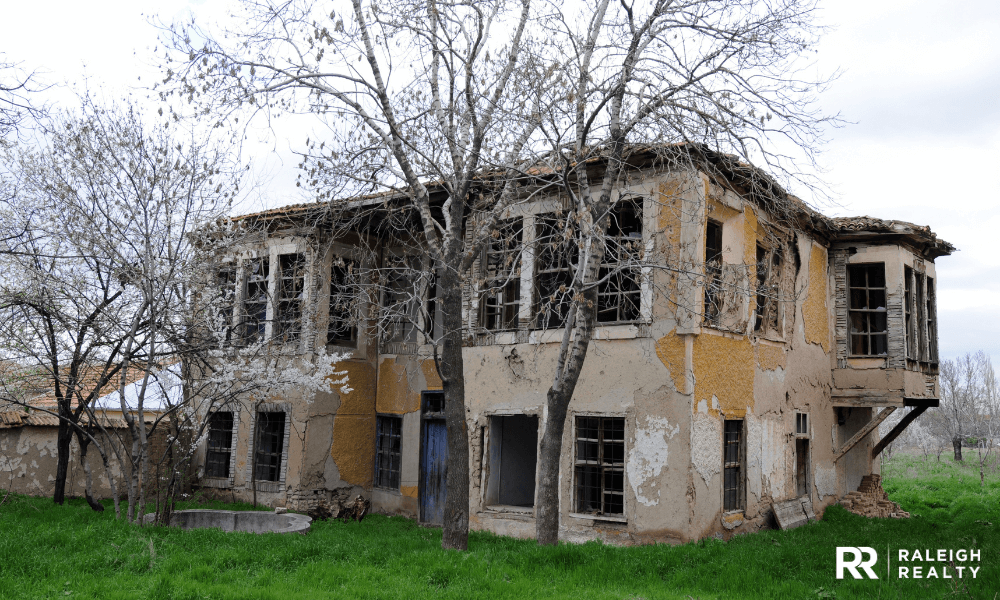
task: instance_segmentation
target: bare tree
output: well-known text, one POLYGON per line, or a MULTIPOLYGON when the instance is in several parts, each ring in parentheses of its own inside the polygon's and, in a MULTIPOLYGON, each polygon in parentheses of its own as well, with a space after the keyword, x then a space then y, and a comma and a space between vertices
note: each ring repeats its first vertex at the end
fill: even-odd
POLYGON ((992 379, 992 369, 987 355, 981 351, 975 354, 965 354, 953 360, 942 361, 940 371, 941 402, 939 408, 932 413, 931 424, 936 435, 952 444, 955 461, 963 461, 962 445, 970 438, 979 438, 991 408, 987 399, 988 393, 984 390, 987 378, 992 379))
MULTIPOLYGON (((201 222, 224 215, 236 186, 225 176, 227 155, 207 142, 180 142, 166 126, 148 130, 132 106, 104 108, 85 97, 79 114, 55 117, 40 148, 20 147, 13 158, 20 185, 15 200, 7 207, 17 218, 4 224, 12 228, 4 257, 6 278, 2 292, 4 350, 8 358, 41 369, 52 380, 60 420, 54 501, 63 502, 71 434, 76 431, 84 458, 89 440, 80 425, 85 418, 91 428, 99 425, 91 409, 96 398, 116 386, 123 390, 137 368, 148 376, 173 353, 162 341, 167 318, 179 307, 176 287, 183 276, 190 232, 201 222)), ((120 408, 133 438, 130 456, 142 458, 147 432, 141 397, 138 406, 120 408)), ((130 470, 130 510, 142 500, 135 490, 141 468, 135 463, 130 470)), ((87 495, 96 511, 100 505, 87 495)))
POLYGON ((44 86, 40 85, 37 73, 25 71, 19 63, 7 61, 4 53, 0 53, 0 145, 9 143, 8 136, 12 133, 17 131, 19 127, 26 118, 37 118, 43 115, 43 110, 38 103, 32 101, 32 95, 44 90, 44 86))
MULTIPOLYGON (((561 40, 567 101, 546 113, 542 129, 552 150, 569 206, 563 236, 577 255, 571 285, 552 299, 565 305, 563 340, 552 385, 547 394, 547 416, 541 446, 536 528, 539 544, 556 544, 558 537, 559 509, 558 503, 559 459, 568 407, 585 360, 597 320, 598 292, 608 245, 608 226, 619 191, 629 173, 628 162, 636 148, 662 148, 660 160, 673 171, 738 172, 750 189, 775 200, 773 210, 781 217, 792 213, 794 204, 775 181, 750 165, 757 162, 791 183, 813 185, 808 170, 822 141, 823 126, 838 122, 816 112, 813 95, 826 83, 803 76, 806 58, 817 42, 820 29, 813 22, 815 3, 810 0, 752 1, 736 3, 712 0, 658 0, 640 5, 602 0, 591 5, 567 7, 555 36, 561 40)), ((664 265, 649 261, 651 267, 683 269, 683 264, 664 265)), ((740 293, 751 294, 750 287, 743 285, 740 293)), ((702 310, 687 306, 693 315, 702 310)))
MULTIPOLYGON (((423 341, 431 345, 444 390, 448 440, 448 468, 443 547, 467 548, 469 497, 469 439, 466 420, 462 330, 463 289, 470 284, 473 265, 502 213, 522 197, 515 184, 525 164, 531 164, 531 142, 549 102, 557 65, 541 56, 548 46, 528 29, 541 16, 532 1, 487 0, 464 3, 412 0, 392 4, 390 11, 374 2, 354 0, 344 14, 307 2, 246 1, 242 3, 237 27, 217 36, 191 25, 178 25, 165 34, 176 59, 166 76, 166 89, 235 121, 245 109, 272 116, 281 111, 313 113, 323 130, 306 143, 301 184, 329 202, 338 223, 379 222, 380 235, 389 235, 417 254, 417 264, 433 276, 416 279, 424 297, 433 288, 439 327, 425 327, 423 297, 414 302, 400 299, 389 320, 423 329, 423 341), (356 204, 336 199, 366 192, 382 192, 386 202, 374 203, 366 218, 356 204), (481 193, 483 171, 492 173, 488 193, 481 193)), ((395 266, 386 273, 406 271, 395 266)))

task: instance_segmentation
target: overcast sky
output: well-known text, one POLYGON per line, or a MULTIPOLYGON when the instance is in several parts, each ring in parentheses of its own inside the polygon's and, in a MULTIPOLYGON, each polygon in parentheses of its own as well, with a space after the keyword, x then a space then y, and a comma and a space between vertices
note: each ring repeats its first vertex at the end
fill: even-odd
MULTIPOLYGON (((1000 45, 993 40, 1000 31, 1000 3, 993 1, 954 1, 830 0, 822 4, 820 22, 832 28, 823 39, 817 61, 818 73, 844 72, 822 99, 826 112, 838 112, 852 124, 832 132, 825 156, 826 179, 837 194, 838 206, 819 207, 831 216, 865 215, 929 225, 939 236, 960 248, 956 255, 937 259, 941 356, 947 358, 981 349, 991 353, 995 367, 1000 368, 1000 253, 992 244, 1000 241, 1000 192, 988 177, 1000 158, 1000 45)), ((49 82, 103 89, 111 99, 132 87, 149 85, 159 74, 153 56, 157 32, 147 21, 152 14, 169 23, 193 12, 201 22, 223 19, 229 3, 222 0, 93 0, 87 2, 55 0, 6 5, 0 27, 0 49, 6 61, 18 61, 27 69, 38 69, 49 82)), ((287 150, 303 140, 271 140, 278 154, 259 152, 257 171, 272 178, 256 200, 274 206, 300 201, 294 194, 295 160, 287 150)), ((64 88, 47 92, 53 103, 70 97, 64 88)))

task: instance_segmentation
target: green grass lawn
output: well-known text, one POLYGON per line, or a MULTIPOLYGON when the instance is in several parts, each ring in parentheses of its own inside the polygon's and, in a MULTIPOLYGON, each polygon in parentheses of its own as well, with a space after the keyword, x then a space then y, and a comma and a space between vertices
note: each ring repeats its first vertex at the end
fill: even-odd
MULTIPOLYGON (((12 497, 0 509, 0 598, 84 598, 219 599, 360 598, 593 598, 876 598, 995 598, 1000 588, 1000 479, 994 473, 981 490, 977 471, 951 462, 901 456, 885 467, 885 489, 915 517, 909 520, 865 519, 833 506, 822 520, 789 532, 768 531, 724 541, 710 540, 679 546, 656 545, 624 548, 592 543, 539 549, 534 543, 473 532, 468 553, 440 550, 441 530, 421 528, 410 520, 373 515, 361 523, 317 522, 308 536, 259 535, 208 530, 183 531, 166 528, 137 528, 115 520, 112 512, 94 513, 80 500, 59 507, 44 499, 12 497), (885 578, 885 549, 890 548, 894 566, 898 548, 976 548, 982 551, 976 580, 902 580, 885 578), (869 546, 879 550, 878 580, 834 579, 835 546, 869 546)), ((221 508, 230 506, 206 504, 198 507, 221 508)))

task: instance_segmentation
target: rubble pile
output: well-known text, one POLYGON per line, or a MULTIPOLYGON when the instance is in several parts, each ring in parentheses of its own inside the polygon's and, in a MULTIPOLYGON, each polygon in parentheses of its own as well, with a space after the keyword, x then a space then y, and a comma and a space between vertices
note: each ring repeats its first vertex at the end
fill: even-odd
POLYGON ((871 518, 910 518, 910 513, 902 510, 898 504, 889 500, 887 494, 881 487, 881 475, 867 475, 862 478, 861 483, 857 491, 850 492, 839 502, 843 507, 852 513, 871 518))

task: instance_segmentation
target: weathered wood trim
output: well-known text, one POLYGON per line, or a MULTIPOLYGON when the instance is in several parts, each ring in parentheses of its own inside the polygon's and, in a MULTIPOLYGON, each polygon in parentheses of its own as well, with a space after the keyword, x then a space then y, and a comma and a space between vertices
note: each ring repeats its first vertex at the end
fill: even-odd
POLYGON ((837 368, 848 368, 847 360, 849 348, 849 326, 848 303, 847 272, 847 249, 837 249, 831 251, 833 258, 834 287, 835 325, 837 368))
POLYGON ((898 437, 899 434, 914 420, 918 417, 926 410, 927 406, 918 406, 909 411, 892 430, 877 443, 871 452, 872 459, 876 458, 884 448, 898 437))

